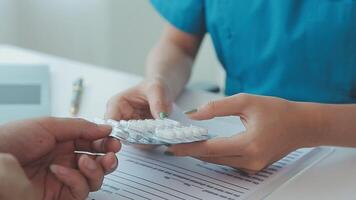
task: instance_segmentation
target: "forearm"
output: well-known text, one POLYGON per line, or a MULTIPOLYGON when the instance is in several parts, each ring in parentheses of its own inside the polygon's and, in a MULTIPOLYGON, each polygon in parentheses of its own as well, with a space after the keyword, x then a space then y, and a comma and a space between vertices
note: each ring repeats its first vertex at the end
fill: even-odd
POLYGON ((192 66, 195 58, 188 54, 178 47, 171 43, 160 42, 153 48, 149 55, 147 60, 146 73, 146 79, 157 79, 163 82, 169 89, 170 94, 172 99, 175 99, 180 93, 188 81, 191 73, 192 66))
POLYGON ((344 104, 340 105, 332 104, 323 104, 305 103, 301 103, 302 111, 303 109, 306 117, 303 119, 309 121, 304 123, 309 125, 309 127, 313 127, 306 133, 313 136, 308 138, 310 138, 311 146, 319 146, 323 145, 352 147, 356 147, 356 104, 344 104))
POLYGON ((191 73, 193 64, 198 51, 202 40, 204 36, 197 36, 186 33, 181 31, 170 25, 167 25, 164 30, 159 42, 156 44, 149 54, 147 59, 146 66, 146 79, 150 79, 157 80, 161 81, 169 90, 169 94, 171 99, 175 99, 180 93, 188 81, 191 73))

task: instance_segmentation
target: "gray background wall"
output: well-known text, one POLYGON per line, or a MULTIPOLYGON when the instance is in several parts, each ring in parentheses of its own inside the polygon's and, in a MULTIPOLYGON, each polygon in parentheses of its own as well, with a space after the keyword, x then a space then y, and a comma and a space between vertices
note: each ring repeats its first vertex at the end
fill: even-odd
MULTIPOLYGON (((143 69, 146 56, 153 44, 157 41, 165 22, 154 10, 150 5, 148 0, 33 0, 0 0, 0 43, 10 44, 80 61, 85 62, 138 74, 143 74, 143 69)), ((192 82, 206 81, 222 85, 224 76, 217 60, 209 37, 206 37, 195 67, 192 82)))

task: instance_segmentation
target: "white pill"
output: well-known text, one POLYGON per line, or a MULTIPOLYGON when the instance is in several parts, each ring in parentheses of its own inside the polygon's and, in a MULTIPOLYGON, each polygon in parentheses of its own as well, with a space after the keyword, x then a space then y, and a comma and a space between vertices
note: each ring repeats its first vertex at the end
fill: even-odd
POLYGON ((128 121, 124 120, 120 120, 119 123, 120 125, 124 127, 128 126, 128 121))
POLYGON ((207 134, 207 130, 203 128, 197 127, 196 128, 194 132, 194 136, 197 137, 201 137, 202 135, 206 135, 207 134))
POLYGON ((167 129, 167 133, 166 131, 167 135, 166 134, 167 138, 168 139, 175 139, 176 137, 176 132, 175 131, 171 129, 167 129))
POLYGON ((190 136, 190 130, 185 128, 181 129, 182 134, 182 138, 189 138, 190 136))
POLYGON ((154 120, 152 119, 146 119, 145 122, 147 124, 154 125, 154 120))
POLYGON ((141 129, 144 131, 151 131, 148 126, 148 124, 144 121, 140 121, 142 122, 138 123, 138 125, 140 128, 141 129))
POLYGON ((154 131, 156 127, 152 124, 148 123, 147 122, 146 126, 148 130, 153 131, 154 131))
POLYGON ((155 134, 156 137, 162 137, 162 131, 156 131, 155 134))
POLYGON ((135 130, 136 130, 143 133, 150 131, 146 129, 144 125, 139 124, 134 126, 135 130))
POLYGON ((208 130, 204 128, 199 127, 200 134, 203 135, 207 135, 208 134, 208 130))
POLYGON ((175 138, 182 139, 180 138, 185 138, 185 134, 182 129, 175 129, 174 132, 175 136, 174 134, 175 138))
POLYGON ((164 135, 165 133, 165 129, 156 129, 155 132, 156 136, 159 136, 160 137, 164 135))
POLYGON ((174 127, 182 125, 178 122, 170 119, 165 119, 163 120, 165 124, 165 125, 170 126, 174 126, 174 127))
POLYGON ((172 138, 172 131, 167 129, 168 130, 164 130, 163 132, 163 136, 162 134, 163 138, 170 139, 172 138))
POLYGON ((169 139, 174 139, 176 134, 175 134, 174 130, 170 129, 166 129, 165 134, 166 138, 169 139))
POLYGON ((133 126, 134 122, 132 120, 128 120, 130 121, 127 121, 126 125, 129 126, 133 126))
POLYGON ((157 128, 164 129, 172 127, 170 125, 165 123, 163 120, 158 120, 160 121, 157 121, 156 125, 155 123, 156 127, 157 128))
POLYGON ((188 137, 191 135, 191 131, 190 127, 184 127, 183 130, 185 136, 188 137))
POLYGON ((198 131, 197 127, 192 126, 190 129, 190 134, 189 135, 190 137, 194 137, 198 135, 199 135, 199 131, 198 131))
POLYGON ((156 119, 154 122, 155 125, 157 126, 164 125, 164 121, 160 119, 156 119))
POLYGON ((162 137, 163 133, 162 134, 163 130, 155 130, 155 135, 158 137, 162 137))
POLYGON ((129 126, 132 127, 139 127, 140 125, 140 123, 136 120, 130 120, 129 122, 129 126))

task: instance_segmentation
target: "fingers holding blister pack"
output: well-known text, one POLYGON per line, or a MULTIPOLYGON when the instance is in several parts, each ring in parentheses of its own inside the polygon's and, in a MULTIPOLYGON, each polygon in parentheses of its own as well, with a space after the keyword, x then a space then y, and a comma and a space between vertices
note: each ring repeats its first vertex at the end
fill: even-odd
POLYGON ((105 124, 113 126, 111 136, 125 142, 133 144, 150 144, 154 145, 171 144, 188 143, 206 140, 210 139, 212 136, 209 134, 207 129, 200 127, 192 125, 188 125, 180 123, 180 122, 165 118, 166 119, 156 119, 134 120, 123 120, 117 121, 109 119, 107 120, 97 120, 94 122, 101 124, 105 124))

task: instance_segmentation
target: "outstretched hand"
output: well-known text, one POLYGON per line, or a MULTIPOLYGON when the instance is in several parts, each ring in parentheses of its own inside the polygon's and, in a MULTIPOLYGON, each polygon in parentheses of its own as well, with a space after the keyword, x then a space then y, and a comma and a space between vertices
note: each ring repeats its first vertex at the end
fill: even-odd
MULTIPOLYGON (((118 164, 115 153, 119 151, 121 147, 119 141, 108 137, 111 131, 111 127, 97 125, 93 123, 80 119, 41 118, 39 119, 10 123, 1 127, 0 132, 0 152, 7 153, 0 161, 4 160, 5 166, 14 166, 7 168, 21 171, 21 167, 27 179, 21 181, 27 184, 25 188, 31 188, 31 195, 40 197, 40 199, 71 200, 82 200, 86 198, 89 192, 98 190, 101 186, 105 174, 109 173, 115 170, 118 164), (84 155, 77 155, 73 153, 76 150, 107 153, 106 155, 97 157, 84 155)), ((17 183, 11 187, 11 179, 7 185, 15 191, 4 191, 0 188, 0 197, 4 196, 9 197, 4 199, 17 199, 5 194, 15 193, 19 194, 17 183)), ((6 184, 6 179, 10 173, 8 174, 0 174, 2 184, 6 184)), ((24 199, 31 199, 30 194, 24 199)))
POLYGON ((302 112, 297 103, 278 98, 263 96, 259 96, 244 94, 240 94, 233 96, 224 98, 220 100, 213 101, 203 106, 193 113, 189 114, 190 117, 197 120, 202 120, 209 119, 220 116, 227 116, 234 115, 239 116, 244 124, 246 129, 243 133, 227 138, 212 139, 207 141, 187 144, 174 145, 167 149, 168 154, 173 154, 177 156, 191 156, 204 161, 238 168, 250 173, 254 173, 261 170, 268 165, 282 158, 290 152, 299 148, 307 146, 313 139, 313 134, 310 134, 310 118, 302 112))

